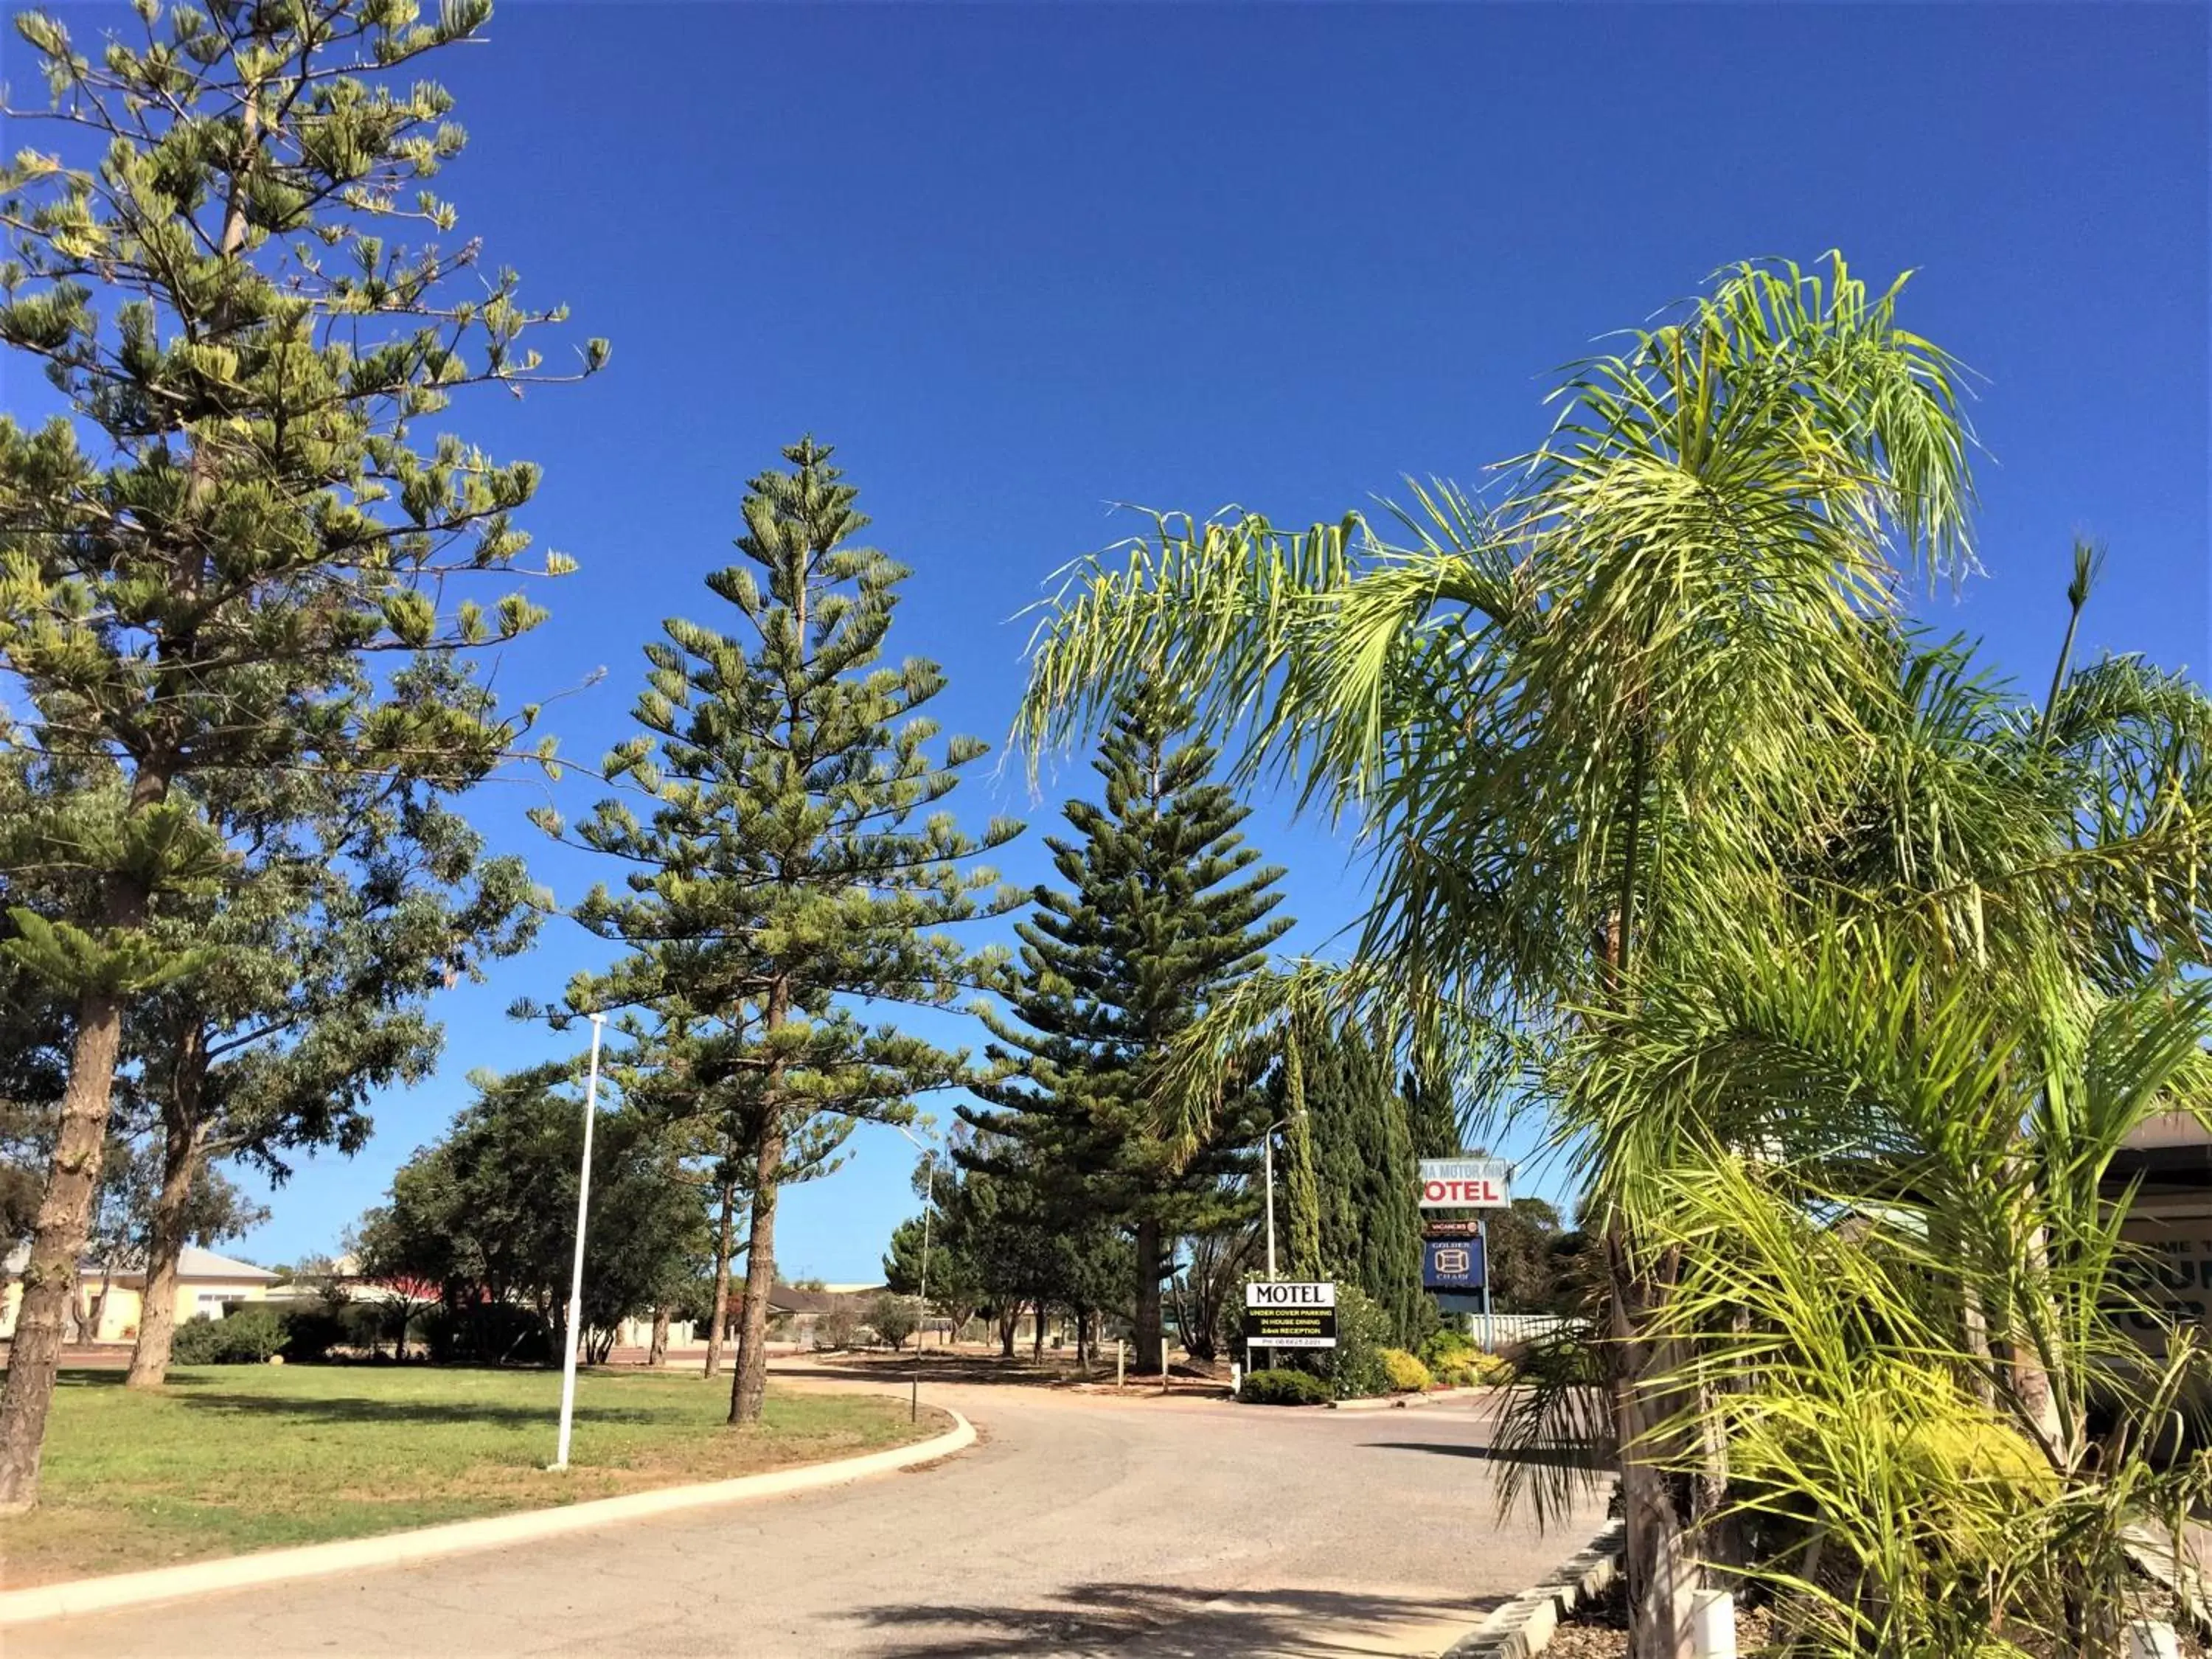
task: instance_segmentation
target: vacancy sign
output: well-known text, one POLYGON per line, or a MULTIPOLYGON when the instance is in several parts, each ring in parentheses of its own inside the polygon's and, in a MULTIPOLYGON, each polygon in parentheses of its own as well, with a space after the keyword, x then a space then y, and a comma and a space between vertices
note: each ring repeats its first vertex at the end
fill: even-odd
POLYGON ((1510 1206, 1510 1165, 1503 1159, 1480 1158, 1449 1159, 1425 1159, 1419 1161, 1419 1206, 1425 1209, 1446 1209, 1510 1206))

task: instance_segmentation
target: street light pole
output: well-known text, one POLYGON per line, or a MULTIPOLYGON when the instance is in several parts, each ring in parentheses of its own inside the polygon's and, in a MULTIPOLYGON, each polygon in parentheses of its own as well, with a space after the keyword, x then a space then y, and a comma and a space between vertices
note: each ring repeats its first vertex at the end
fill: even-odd
POLYGON ((910 1386, 910 1421, 918 1420, 919 1385, 926 1338, 927 1272, 930 1250, 932 1215, 935 1202, 934 1169, 938 1149, 932 1146, 926 1146, 901 1124, 892 1123, 891 1127, 925 1153, 925 1176, 924 1243, 921 1270, 915 1337, 916 1347, 910 1386))
POLYGON ((927 1289, 930 1249, 932 1213, 934 1203, 934 1162, 937 1149, 930 1147, 925 1158, 927 1191, 924 1215, 924 1242, 921 1268, 915 1355, 910 1395, 910 1422, 918 1420, 918 1390, 927 1328, 927 1289))
MULTIPOLYGON (((1272 1154, 1273 1137, 1277 1130, 1286 1126, 1288 1120, 1270 1125, 1263 1135, 1263 1179, 1265 1193, 1267 1267, 1267 1279, 1271 1284, 1278 1279, 1274 1200, 1272 1154)), ((1271 1347, 1267 1350, 1270 1368, 1276 1363, 1276 1350, 1271 1347)))
POLYGON ((571 1286, 568 1309, 556 1455, 550 1468, 561 1471, 568 1467, 571 1440, 576 1368, 576 1352, 580 1334, 580 1306, 596 1099, 605 1016, 596 1013, 590 1015, 592 1030, 584 1120, 584 1133, 571 1286))
POLYGON ((1277 1277, 1275 1212, 1272 1167, 1272 1146, 1273 1129, 1272 1126, 1263 1139, 1264 1188, 1265 1192, 1267 1269, 1269 1280, 1273 1282, 1277 1277))

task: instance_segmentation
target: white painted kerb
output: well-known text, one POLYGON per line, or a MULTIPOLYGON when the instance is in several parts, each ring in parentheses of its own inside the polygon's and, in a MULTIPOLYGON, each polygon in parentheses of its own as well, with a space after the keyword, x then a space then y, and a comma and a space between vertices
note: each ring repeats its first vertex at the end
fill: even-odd
POLYGON ((536 1540, 595 1527, 697 1508, 830 1486, 915 1466, 957 1453, 975 1443, 975 1430, 960 1413, 942 1407, 956 1421, 952 1431, 919 1443, 861 1456, 719 1481, 677 1486, 378 1535, 0 1592, 0 1628, 216 1591, 395 1565, 536 1540))

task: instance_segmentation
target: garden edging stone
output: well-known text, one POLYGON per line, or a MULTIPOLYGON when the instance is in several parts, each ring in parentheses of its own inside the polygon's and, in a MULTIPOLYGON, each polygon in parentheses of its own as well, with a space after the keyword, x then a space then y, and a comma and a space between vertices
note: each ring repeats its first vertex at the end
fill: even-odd
POLYGON ((1609 1589, 1620 1570, 1623 1548, 1623 1524, 1616 1520, 1609 1523, 1548 1577, 1493 1610, 1480 1625, 1447 1650, 1443 1659, 1531 1659, 1548 1646, 1561 1619, 1609 1589))

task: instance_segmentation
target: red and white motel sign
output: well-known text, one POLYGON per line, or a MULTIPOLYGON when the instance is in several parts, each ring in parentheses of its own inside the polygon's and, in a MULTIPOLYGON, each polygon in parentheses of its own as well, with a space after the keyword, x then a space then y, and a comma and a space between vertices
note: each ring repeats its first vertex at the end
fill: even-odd
POLYGON ((1510 1207, 1510 1165, 1501 1158, 1423 1159, 1419 1163, 1419 1207, 1425 1208, 1510 1207))

